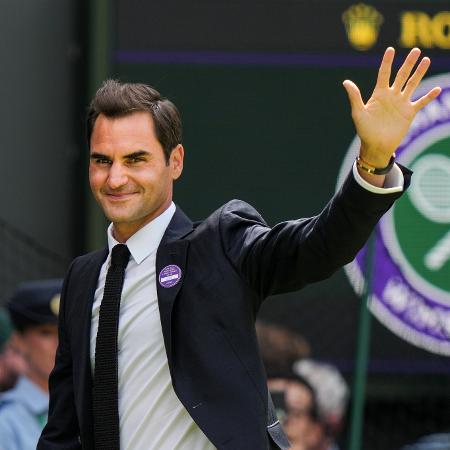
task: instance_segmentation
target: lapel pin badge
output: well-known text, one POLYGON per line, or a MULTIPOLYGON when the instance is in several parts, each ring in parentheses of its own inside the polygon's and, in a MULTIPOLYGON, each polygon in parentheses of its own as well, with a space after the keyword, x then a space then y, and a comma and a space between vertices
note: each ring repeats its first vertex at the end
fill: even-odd
POLYGON ((159 275, 159 282, 162 287, 166 288, 170 288, 176 285, 180 281, 182 274, 182 270, 176 265, 168 265, 162 269, 159 275))

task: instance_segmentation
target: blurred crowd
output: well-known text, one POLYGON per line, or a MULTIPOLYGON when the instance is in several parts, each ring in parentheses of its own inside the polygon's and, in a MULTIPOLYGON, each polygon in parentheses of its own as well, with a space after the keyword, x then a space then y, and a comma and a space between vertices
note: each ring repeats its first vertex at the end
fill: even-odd
MULTIPOLYGON (((263 361, 267 371, 268 385, 279 419, 283 425, 292 446, 290 450, 345 450, 344 444, 337 445, 344 440, 343 431, 345 425, 350 395, 347 383, 337 368, 330 364, 311 359, 311 349, 305 339, 296 333, 274 324, 258 322, 256 328, 263 361)), ((404 446, 399 450, 450 450, 450 433, 441 433, 422 437, 417 442, 404 446)))
POLYGON ((338 450, 337 440, 343 427, 349 396, 349 389, 343 377, 335 367, 309 358, 310 348, 307 342, 299 335, 282 327, 267 323, 257 322, 257 332, 264 364, 266 368, 268 379, 268 385, 279 419, 282 423, 292 445, 292 450, 338 450))
MULTIPOLYGON (((57 326, 62 279, 27 282, 18 286, 14 294, 0 310, 0 450, 34 450, 40 434, 47 420, 48 406, 48 379, 53 366, 58 343, 57 326)), ((258 321, 257 332, 263 361, 268 375, 268 386, 278 417, 284 428, 292 445, 292 450, 339 450, 338 442, 343 430, 349 399, 349 387, 340 372, 332 365, 311 359, 310 347, 302 336, 279 326, 258 321)), ((401 450, 450 450, 450 434, 439 434, 425 437, 401 450)))
POLYGON ((48 410, 48 378, 53 367, 58 341, 57 323, 62 280, 46 280, 22 283, 0 312, 0 450, 27 450, 35 449, 40 434, 47 420, 48 410))

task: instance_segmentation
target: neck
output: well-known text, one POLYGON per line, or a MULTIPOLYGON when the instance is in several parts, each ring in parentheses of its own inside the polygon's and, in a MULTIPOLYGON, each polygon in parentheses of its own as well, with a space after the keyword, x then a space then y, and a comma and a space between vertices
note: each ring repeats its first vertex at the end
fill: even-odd
POLYGON ((28 379, 36 385, 45 392, 47 393, 49 392, 48 381, 48 377, 42 377, 35 373, 27 373, 27 375, 28 379))
POLYGON ((137 220, 133 222, 113 222, 112 234, 115 239, 120 243, 124 243, 132 236, 142 228, 162 214, 168 209, 171 204, 172 200, 170 198, 169 201, 164 203, 163 205, 152 213, 145 217, 141 219, 137 220))

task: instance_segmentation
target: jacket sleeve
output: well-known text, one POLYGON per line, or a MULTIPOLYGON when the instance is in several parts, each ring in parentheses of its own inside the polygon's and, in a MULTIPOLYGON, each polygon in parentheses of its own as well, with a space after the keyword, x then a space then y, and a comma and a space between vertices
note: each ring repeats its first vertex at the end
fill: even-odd
POLYGON ((79 437, 79 426, 75 408, 72 367, 72 361, 70 345, 67 338, 65 320, 66 306, 68 299, 68 285, 76 259, 72 264, 64 281, 61 297, 58 328, 59 328, 59 341, 56 355, 55 366, 50 376, 49 383, 50 400, 48 421, 43 430, 37 446, 37 450, 70 450, 81 449, 81 445, 79 437))
MULTIPOLYGON (((381 217, 403 192, 388 194, 375 194, 361 187, 350 173, 339 191, 334 196, 318 216, 284 222, 270 228, 252 206, 240 201, 232 201, 224 206, 220 215, 220 232, 225 253, 236 269, 258 294, 261 301, 269 295, 298 290, 306 284, 327 278, 339 268, 351 261, 367 240, 371 232, 381 217)), ((408 169, 402 168, 405 181, 405 189, 408 185, 411 173, 408 169)))

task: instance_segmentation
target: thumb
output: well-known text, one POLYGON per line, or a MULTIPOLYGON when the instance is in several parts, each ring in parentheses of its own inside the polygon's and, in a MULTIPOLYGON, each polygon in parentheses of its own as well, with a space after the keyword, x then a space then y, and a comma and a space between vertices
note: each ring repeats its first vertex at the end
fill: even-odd
POLYGON ((364 103, 363 103, 360 91, 356 84, 349 80, 344 80, 343 85, 347 92, 353 114, 359 110, 364 107, 364 103))

